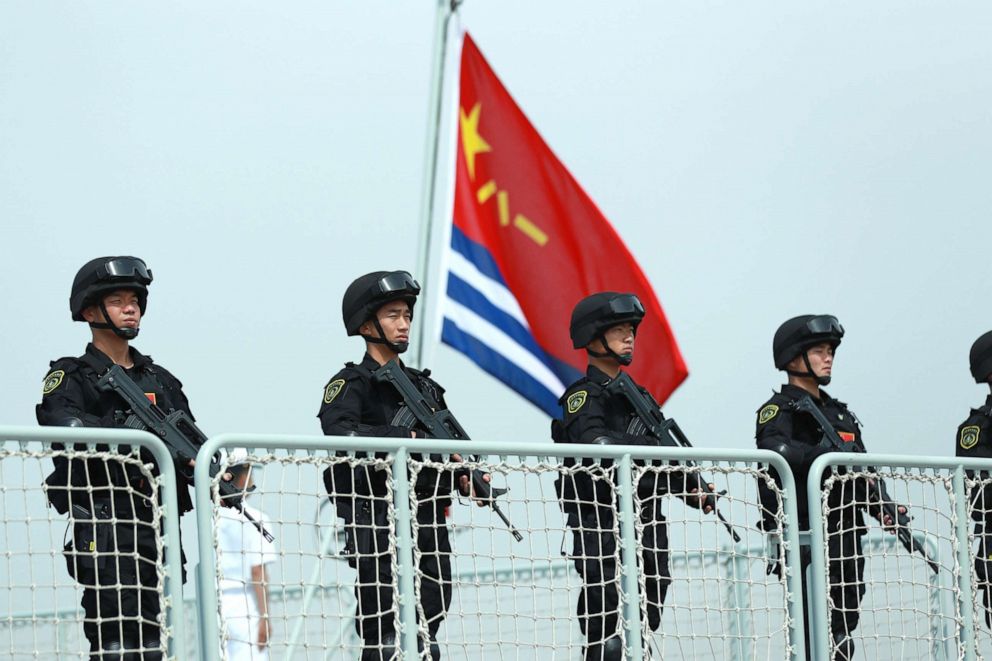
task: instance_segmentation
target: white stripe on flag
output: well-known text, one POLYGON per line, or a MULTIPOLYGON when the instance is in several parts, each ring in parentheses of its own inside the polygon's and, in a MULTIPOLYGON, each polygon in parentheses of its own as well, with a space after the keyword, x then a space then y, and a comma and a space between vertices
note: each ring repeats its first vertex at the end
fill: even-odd
POLYGON ((445 303, 445 316, 467 333, 473 336, 507 359, 540 383, 557 398, 565 391, 565 387, 555 374, 539 359, 494 325, 470 309, 447 297, 445 303))
POLYGON ((530 328, 516 298, 505 286, 482 273, 470 260, 460 253, 454 250, 449 250, 449 270, 477 290, 496 307, 516 319, 526 328, 530 328))

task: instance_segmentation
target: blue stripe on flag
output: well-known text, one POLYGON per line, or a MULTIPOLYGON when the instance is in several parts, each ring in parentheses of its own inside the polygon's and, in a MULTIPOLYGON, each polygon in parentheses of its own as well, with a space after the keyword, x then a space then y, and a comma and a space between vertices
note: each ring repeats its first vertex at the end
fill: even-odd
MULTIPOLYGON (((540 381, 488 344, 484 338, 470 334, 449 318, 445 318, 440 339, 471 358, 485 370, 508 385, 550 415, 557 416, 562 412, 557 403, 559 393, 552 392, 540 381)), ((500 329, 515 343, 545 365, 564 384, 570 384, 580 377, 581 373, 570 365, 544 351, 526 326, 517 319, 492 303, 484 294, 454 273, 448 272, 448 293, 450 298, 500 329)), ((494 259, 486 247, 470 239, 458 227, 452 227, 451 247, 477 268, 480 273, 506 289, 505 282, 494 259)))
POLYGON ((524 349, 532 354, 540 361, 548 364, 544 351, 539 347, 528 329, 521 324, 519 320, 497 307, 483 294, 460 278, 454 273, 448 273, 448 296, 452 299, 470 309, 478 315, 500 329, 524 349))
POLYGON ((560 417, 562 408, 557 403, 559 394, 552 392, 522 369, 478 339, 462 330, 450 319, 444 318, 442 329, 442 340, 465 355, 487 372, 509 386, 525 398, 553 417, 560 417))
POLYGON ((452 226, 452 232, 451 247, 472 262, 481 273, 505 287, 506 284, 496 263, 489 251, 483 246, 471 240, 456 226, 452 226))

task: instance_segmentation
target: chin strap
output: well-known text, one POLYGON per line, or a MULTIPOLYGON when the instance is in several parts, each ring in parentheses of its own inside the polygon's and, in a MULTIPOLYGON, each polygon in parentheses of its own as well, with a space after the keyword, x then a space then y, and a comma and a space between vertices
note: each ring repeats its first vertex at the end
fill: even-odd
POLYGON ((88 323, 91 328, 112 330, 114 334, 121 338, 129 341, 135 339, 138 335, 140 328, 119 328, 110 321, 110 317, 104 303, 101 300, 100 309, 104 315, 105 323, 92 322, 88 323))
POLYGON ((409 344, 408 342, 403 342, 397 343, 389 341, 385 339, 385 334, 377 318, 373 318, 372 321, 379 335, 378 337, 373 337, 369 335, 360 335, 368 342, 385 345, 397 354, 401 354, 408 350, 409 344))
POLYGON ((817 376, 812 369, 808 356, 808 351, 804 350, 802 355, 807 371, 805 372, 799 372, 792 370, 786 370, 787 374, 798 377, 809 378, 813 378, 819 385, 824 386, 828 385, 831 381, 831 376, 817 376))
POLYGON ((620 365, 627 366, 631 364, 633 359, 633 353, 623 354, 618 354, 610 348, 605 338, 605 335, 600 335, 598 339, 606 352, 598 352, 587 348, 587 352, 588 354, 598 358, 606 358, 611 357, 617 361, 620 365))

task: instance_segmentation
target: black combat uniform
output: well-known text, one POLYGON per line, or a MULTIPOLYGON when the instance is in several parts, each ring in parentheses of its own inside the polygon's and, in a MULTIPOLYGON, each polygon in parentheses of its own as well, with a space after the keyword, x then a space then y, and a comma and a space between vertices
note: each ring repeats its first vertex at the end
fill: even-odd
MULTIPOLYGON (((387 519, 387 471, 366 470, 341 462, 324 472, 324 483, 339 515, 345 522, 350 565, 359 571, 355 591, 357 601, 356 630, 367 648, 363 658, 377 658, 375 647, 391 648, 396 642, 392 564, 395 550, 389 550, 390 523, 387 519)), ((422 431, 390 424, 402 406, 402 400, 392 385, 375 383, 371 373, 380 366, 367 353, 360 364, 349 363, 327 383, 318 417, 325 435, 409 438, 413 430, 420 438, 427 435, 422 431)), ((444 511, 451 503, 452 473, 422 469, 416 483, 418 533, 414 541, 420 557, 418 570, 420 602, 433 641, 451 601, 451 549, 444 511)), ((405 373, 422 392, 431 396, 444 408, 443 389, 429 377, 429 370, 420 371, 403 366, 405 373)), ((388 453, 375 453, 376 458, 383 459, 388 453)))
MULTIPOLYGON (((992 483, 988 482, 990 475, 983 471, 978 477, 986 481, 985 486, 974 491, 970 505, 972 518, 975 522, 975 536, 979 541, 975 562, 976 577, 982 590, 986 613, 986 621, 992 626, 992 550, 992 483)), ((956 438, 956 455, 960 457, 988 459, 992 457, 992 395, 990 395, 983 406, 977 409, 972 409, 969 417, 959 426, 956 438)), ((970 477, 976 477, 974 473, 969 470, 970 477)))
MULTIPOLYGON (((46 480, 48 499, 60 513, 71 512, 73 539, 65 546, 68 571, 84 589, 81 604, 85 612, 84 631, 94 653, 106 648, 107 641, 115 641, 129 648, 159 648, 159 629, 161 586, 155 567, 160 564, 153 521, 152 491, 142 473, 134 467, 112 459, 70 459, 60 455, 54 458, 55 470, 46 480), (116 524, 106 521, 112 518, 118 519, 116 524)), ((90 343, 81 357, 55 360, 44 382, 42 402, 35 409, 41 426, 121 427, 126 415, 120 410, 126 406, 116 393, 99 391, 95 382, 114 363, 90 343)), ((165 411, 181 410, 192 417, 180 380, 133 348, 129 348, 133 366, 125 371, 155 403, 165 411)), ((186 478, 176 470, 180 513, 193 509, 186 478)), ((144 449, 141 456, 145 463, 153 463, 153 457, 144 449)), ((144 659, 162 658, 157 653, 145 653, 144 659)), ((53 444, 55 450, 64 450, 64 446, 53 444)), ((130 452, 125 445, 119 452, 130 452)))
MULTIPOLYGON (((787 384, 758 410, 756 438, 757 448, 778 452, 786 459, 794 475, 800 530, 809 530, 809 506, 806 487, 810 468, 815 459, 826 453, 837 451, 824 437, 823 432, 811 414, 794 410, 793 403, 808 394, 853 452, 865 452, 858 420, 845 404, 831 397, 821 389, 819 400, 798 386, 787 384)), ((859 624, 859 605, 865 591, 863 580, 865 562, 862 553, 862 538, 867 532, 863 518, 863 508, 856 505, 855 500, 865 503, 866 497, 863 484, 859 481, 834 486, 831 492, 827 522, 828 568, 830 579, 830 595, 833 606, 830 612, 830 628, 833 633, 850 635, 859 624)), ((759 480, 759 491, 763 512, 763 527, 766 532, 777 531, 778 525, 775 516, 779 509, 777 496, 759 480)), ((811 562, 810 549, 803 547, 801 555, 803 575, 811 562)), ((803 578, 803 603, 806 608, 807 584, 803 578)), ((781 480, 775 471, 770 471, 781 489, 781 480)))
MULTIPOLYGON (((609 460, 601 462, 569 458, 564 461, 566 467, 587 466, 589 471, 581 470, 562 475, 556 483, 561 504, 573 533, 573 555, 576 568, 583 581, 577 608, 580 627, 587 640, 590 651, 609 638, 622 635, 620 624, 620 554, 616 532, 617 494, 606 472, 613 463, 609 460)), ((552 420, 552 436, 556 442, 588 444, 657 445, 657 440, 625 432, 636 415, 626 397, 612 395, 605 390, 612 378, 591 364, 584 377, 570 386, 559 401, 563 409, 563 420, 552 420)), ((640 508, 639 517, 644 529, 641 539, 640 569, 643 574, 647 608, 647 624, 653 632, 659 628, 666 594, 671 582, 669 565, 667 527, 659 495, 667 492, 683 494, 699 486, 697 478, 687 490, 686 473, 679 471, 664 473, 652 471, 644 475, 637 487, 640 508)), ((586 658, 600 658, 596 652, 590 652, 586 658)), ((650 394, 639 386, 642 393, 654 401, 650 394)))

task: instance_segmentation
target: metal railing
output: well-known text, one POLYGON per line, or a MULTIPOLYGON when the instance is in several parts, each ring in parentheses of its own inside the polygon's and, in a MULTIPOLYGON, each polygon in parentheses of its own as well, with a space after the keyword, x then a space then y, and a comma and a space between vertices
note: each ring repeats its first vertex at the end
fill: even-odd
MULTIPOLYGON (((395 518, 399 637, 404 658, 419 658, 418 648, 417 585, 415 554, 411 526, 415 496, 411 488, 411 469, 420 456, 460 454, 464 456, 493 457, 511 473, 515 466, 524 472, 553 458, 559 464, 564 458, 611 460, 616 466, 622 590, 622 619, 628 659, 641 660, 643 653, 642 598, 638 575, 637 493, 633 480, 635 464, 667 465, 671 461, 695 461, 704 472, 713 470, 715 465, 741 463, 767 470, 769 466, 784 476, 783 503, 785 530, 783 557, 786 567, 782 610, 787 621, 787 647, 798 658, 804 658, 803 617, 798 580, 799 573, 798 528, 791 474, 779 454, 758 450, 744 451, 646 447, 549 444, 501 443, 384 438, 241 435, 224 434, 210 439, 201 449, 196 466, 196 510, 200 559, 197 577, 200 597, 202 658, 209 660, 220 659, 223 653, 216 643, 224 640, 219 621, 218 579, 214 536, 216 488, 207 471, 207 459, 223 448, 239 447, 266 453, 268 458, 298 455, 303 463, 327 467, 344 456, 352 461, 370 451, 389 456, 392 513, 395 518)), ((736 595, 725 617, 734 621, 746 601, 740 592, 751 579, 737 562, 726 565, 739 580, 727 583, 728 595, 736 595)), ((761 559, 763 571, 764 552, 741 544, 739 552, 755 554, 749 560, 761 559)), ((740 636, 748 625, 742 620, 727 628, 733 636, 740 636)), ((716 517, 709 516, 713 539, 717 534, 716 517)), ((745 649, 739 637, 729 648, 745 649)), ((729 652, 743 656, 746 652, 729 652)))
MULTIPOLYGON (((74 617, 78 626, 82 621, 77 610, 52 608, 53 621, 46 621, 37 610, 27 611, 18 600, 25 588, 37 594, 47 587, 50 600, 66 594, 75 594, 78 589, 63 567, 48 571, 62 555, 62 546, 53 547, 50 540, 40 544, 40 529, 60 528, 69 523, 68 518, 49 511, 43 478, 53 456, 137 462, 135 451, 121 451, 122 446, 147 449, 161 471, 155 479, 161 525, 156 527, 164 552, 160 569, 164 574, 161 587, 164 628, 161 632, 169 658, 188 658, 184 625, 181 577, 182 569, 179 540, 179 512, 173 462, 161 439, 142 431, 46 427, 8 427, 0 427, 0 522, 5 531, 0 557, 7 580, 0 580, 0 628, 7 631, 7 650, 0 642, 0 653, 7 652, 11 658, 37 658, 39 642, 47 640, 44 627, 53 625, 57 628, 61 617, 74 617), (21 649, 14 638, 17 631, 30 632, 32 649, 21 649), (11 531, 10 526, 15 523, 24 529, 23 538, 11 531), (19 583, 19 578, 26 574, 30 584, 19 583), (52 449, 52 443, 66 446, 63 450, 52 449), (37 464, 46 461, 44 468, 37 464)), ((56 637, 53 642, 60 655, 88 656, 88 650, 69 650, 58 647, 60 641, 56 637)), ((150 476, 150 467, 144 466, 143 474, 150 476)))
MULTIPOLYGON (((876 613, 887 618, 889 631, 871 634, 878 639, 900 648, 915 640, 917 646, 927 646, 927 659, 976 659, 976 634, 978 626, 975 578, 972 571, 974 542, 966 471, 990 471, 992 461, 874 454, 831 453, 818 458, 810 469, 808 487, 812 556, 811 577, 812 611, 810 621, 814 659, 829 659, 831 650, 830 613, 831 578, 828 569, 827 539, 830 532, 828 522, 832 509, 831 496, 841 489, 869 513, 876 502, 855 489, 855 482, 880 479, 888 483, 892 501, 905 506, 912 518, 907 527, 922 550, 911 551, 891 540, 888 546, 894 554, 867 543, 862 549, 867 559, 880 564, 900 562, 898 572, 881 571, 866 580, 882 602, 877 609, 861 607, 861 613, 876 613), (930 620, 926 631, 905 605, 884 602, 900 592, 904 595, 925 588, 931 599, 930 620), (927 553, 937 571, 932 571, 922 553, 927 553)), ((855 631, 853 637, 863 642, 872 636, 855 631)))
MULTIPOLYGON (((216 553, 217 497, 206 459, 222 448, 245 447, 273 463, 298 464, 310 470, 293 489, 307 488, 316 510, 328 501, 316 471, 373 451, 388 456, 389 503, 395 526, 397 617, 403 658, 420 658, 424 625, 417 612, 418 575, 415 510, 418 503, 412 484, 429 463, 425 456, 474 455, 500 482, 530 479, 528 488, 561 470, 566 457, 612 463, 618 515, 615 528, 620 566, 622 625, 628 660, 642 659, 650 645, 670 645, 678 659, 686 628, 652 633, 647 625, 642 569, 638 559, 643 547, 636 478, 646 464, 669 472, 670 462, 696 462, 703 473, 730 481, 730 494, 719 501, 731 524, 749 526, 755 517, 734 496, 754 478, 734 465, 773 469, 784 479, 782 494, 785 573, 780 604, 787 631, 786 654, 793 659, 805 659, 804 628, 810 626, 812 658, 830 659, 831 577, 828 570, 832 494, 860 478, 884 477, 895 501, 908 506, 913 537, 939 570, 931 573, 921 551, 905 550, 897 538, 881 532, 864 537, 859 552, 866 562, 860 626, 851 634, 859 644, 858 658, 976 659, 989 641, 978 601, 984 589, 974 574, 973 490, 985 485, 974 476, 992 473, 992 460, 829 453, 815 462, 806 488, 810 499, 810 615, 806 623, 802 602, 800 540, 791 471, 777 454, 759 451, 473 442, 309 436, 223 435, 210 439, 201 450, 196 467, 196 520, 199 554, 197 602, 181 600, 178 512, 172 460, 160 440, 142 431, 0 427, 0 527, 13 522, 25 530, 36 524, 54 530, 67 521, 46 509, 40 471, 55 453, 52 442, 104 456, 134 457, 121 446, 146 447, 159 467, 164 629, 169 659, 223 658, 216 553), (196 637, 186 626, 195 621, 196 637)), ((687 519, 681 504, 667 512, 673 535, 669 562, 684 590, 698 580, 711 606, 670 592, 664 617, 687 619, 701 607, 713 617, 711 658, 749 659, 764 622, 753 615, 767 605, 751 590, 772 552, 754 535, 734 546, 711 515, 687 519), (704 588, 716 584, 719 596, 704 588)), ((569 528, 550 519, 563 518, 556 496, 545 491, 513 496, 505 508, 512 519, 537 513, 545 519, 525 531, 533 558, 517 550, 496 517, 462 510, 454 520, 472 515, 485 524, 453 524, 453 530, 466 530, 452 555, 456 564, 452 580, 464 611, 474 606, 466 592, 485 605, 490 590, 541 583, 544 589, 576 592, 579 582, 572 560, 563 557, 569 528), (498 549, 481 552, 483 536, 498 549)), ((79 608, 65 596, 79 593, 70 578, 51 571, 63 560, 57 542, 25 536, 0 542, 0 655, 29 658, 40 652, 14 647, 13 639, 82 656, 79 608), (51 577, 22 579, 18 567, 32 554, 42 559, 51 577), (28 603, 14 592, 48 582, 59 588, 28 603)), ((337 522, 296 543, 310 555, 301 578, 271 587, 272 603, 295 602, 286 619, 299 629, 306 618, 291 619, 299 604, 335 593, 334 602, 344 611, 355 607, 348 580, 333 582, 310 570, 329 559, 344 567, 346 558, 332 541, 343 529, 337 522)), ((272 658, 307 658, 305 633, 285 626, 272 658)), ((351 612, 340 612, 339 630, 350 642, 329 641, 341 651, 360 644, 349 628, 351 612)), ((283 514, 282 533, 305 524, 306 512, 289 508, 283 514)), ((575 620, 573 604, 557 601, 561 619, 575 620)), ((449 638, 452 649, 472 643, 449 638)), ((555 644, 575 645, 558 637, 555 644)))

